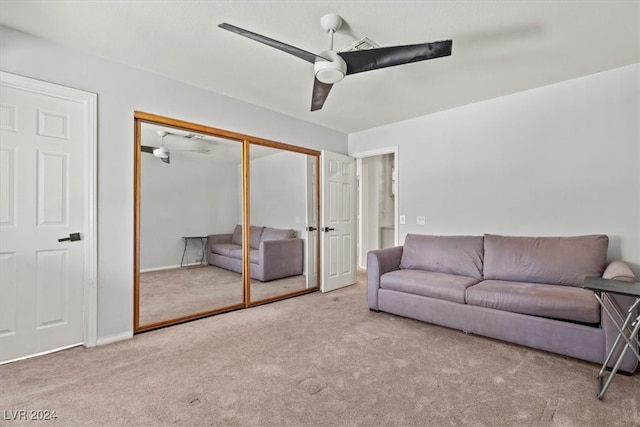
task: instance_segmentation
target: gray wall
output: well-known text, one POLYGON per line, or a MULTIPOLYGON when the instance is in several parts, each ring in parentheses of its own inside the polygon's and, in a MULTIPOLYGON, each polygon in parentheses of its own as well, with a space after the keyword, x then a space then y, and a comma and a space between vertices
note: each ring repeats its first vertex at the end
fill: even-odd
MULTIPOLYGON (((212 156, 175 151, 171 153, 171 161, 169 165, 149 154, 142 154, 141 163, 140 270, 144 271, 175 267, 180 264, 184 249, 184 241, 181 236, 206 236, 210 234, 218 234, 231 233, 241 214, 239 207, 242 193, 238 173, 238 163, 234 161, 225 161, 212 156)), ((192 264, 200 260, 202 245, 197 240, 189 242, 185 255, 184 264, 192 264)))
POLYGON ((399 152, 399 191, 400 215, 406 215, 406 225, 400 225, 400 242, 409 233, 459 234, 570 235, 605 233, 611 237, 609 258, 623 258, 632 264, 636 274, 640 273, 640 64, 625 67, 533 90, 349 135, 349 152, 354 153, 397 145, 399 152), (426 225, 416 225, 417 215, 426 215, 426 225))
POLYGON ((139 110, 310 148, 345 153, 347 148, 347 136, 343 134, 223 96, 170 80, 166 78, 54 44, 4 27, 0 27, 0 62, 1 70, 84 90, 98 94, 98 337, 100 342, 131 333, 133 322, 133 111, 139 110))

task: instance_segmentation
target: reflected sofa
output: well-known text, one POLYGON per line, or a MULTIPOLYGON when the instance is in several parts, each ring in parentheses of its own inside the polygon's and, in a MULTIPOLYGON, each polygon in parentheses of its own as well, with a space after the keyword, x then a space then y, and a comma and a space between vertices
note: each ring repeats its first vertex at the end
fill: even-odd
MULTIPOLYGON (((250 226, 250 277, 263 282, 303 274, 303 253, 304 247, 303 240, 297 237, 294 229, 282 229, 260 226, 250 226)), ((207 260, 210 265, 241 273, 243 268, 242 255, 242 226, 237 224, 232 234, 208 235, 205 249, 207 260)))
MULTIPOLYGON (((565 237, 521 237, 490 235, 478 236, 434 236, 407 234, 404 245, 369 252, 367 260, 367 300, 371 311, 382 311, 560 354, 602 364, 617 335, 617 330, 600 306, 592 292, 581 287, 586 277, 593 276, 633 282, 635 277, 629 266, 620 260, 607 264, 608 237, 604 235, 565 237)), ((637 367, 637 358, 628 350, 619 369, 632 373, 637 367)), ((617 304, 625 313, 634 300, 630 297, 613 296, 617 304)))

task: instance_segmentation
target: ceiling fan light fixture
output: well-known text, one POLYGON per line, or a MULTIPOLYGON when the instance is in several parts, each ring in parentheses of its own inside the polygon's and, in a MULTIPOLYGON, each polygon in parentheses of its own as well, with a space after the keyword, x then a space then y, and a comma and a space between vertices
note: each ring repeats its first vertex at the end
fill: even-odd
POLYGON ((328 68, 324 68, 316 71, 316 78, 323 83, 329 84, 333 84, 339 82, 344 78, 344 74, 339 70, 328 68))
POLYGON ((334 51, 325 51, 320 55, 330 58, 332 61, 326 61, 319 58, 314 64, 315 77, 321 82, 327 84, 333 84, 339 82, 346 76, 347 66, 344 60, 334 51))
POLYGON ((164 159, 169 157, 167 150, 163 147, 161 147, 153 150, 153 155, 158 158, 164 159))

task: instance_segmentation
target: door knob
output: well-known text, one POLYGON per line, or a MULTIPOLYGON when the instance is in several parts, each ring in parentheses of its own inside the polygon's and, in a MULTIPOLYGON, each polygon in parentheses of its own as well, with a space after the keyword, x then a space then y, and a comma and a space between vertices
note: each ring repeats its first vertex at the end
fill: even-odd
POLYGON ((335 229, 336 228, 324 227, 320 230, 324 232, 334 231, 335 229))
POLYGON ((306 226, 306 231, 316 231, 317 229, 317 228, 312 226, 308 226, 307 228, 306 226))
POLYGON ((61 238, 58 239, 58 242, 69 241, 77 241, 81 240, 81 238, 80 233, 70 233, 69 237, 61 238))

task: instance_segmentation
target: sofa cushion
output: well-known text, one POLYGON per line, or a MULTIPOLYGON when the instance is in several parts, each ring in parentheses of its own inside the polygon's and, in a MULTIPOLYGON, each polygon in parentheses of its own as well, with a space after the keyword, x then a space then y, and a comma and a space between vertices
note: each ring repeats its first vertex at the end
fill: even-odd
POLYGON ((212 244, 210 247, 211 252, 217 254, 226 256, 230 256, 231 252, 235 250, 241 250, 241 246, 236 244, 230 243, 218 243, 216 244, 212 244))
POLYGON ((250 247, 253 249, 258 249, 260 244, 263 232, 265 228, 266 227, 260 226, 250 226, 250 247))
MULTIPOLYGON (((259 262, 259 251, 251 248, 250 253, 250 263, 254 264, 258 264, 259 262)), ((243 253, 242 249, 235 249, 237 250, 232 250, 229 255, 229 257, 240 260, 242 260, 242 257, 243 253)))
POLYGON ((237 245, 242 245, 242 226, 238 224, 238 225, 235 226, 232 236, 232 243, 236 244, 237 245))
POLYGON ((380 279, 380 288, 441 299, 465 304, 465 292, 468 287, 478 283, 479 280, 471 277, 461 276, 442 273, 418 270, 396 270, 382 275, 380 279))
POLYGON ((230 251, 230 252, 228 256, 235 259, 242 260, 243 256, 243 250, 241 249, 237 249, 230 251))
MULTIPOLYGON (((263 231, 265 227, 261 226, 250 226, 250 247, 258 250, 262 235, 263 231)), ((242 245, 242 226, 238 224, 235 227, 232 237, 232 243, 239 245, 242 245)))
POLYGON ((549 318, 566 320, 587 323, 598 323, 600 319, 600 307, 592 291, 581 288, 548 284, 486 280, 467 289, 465 297, 467 304, 500 310, 549 318))
POLYGON ((405 239, 400 266, 401 269, 424 270, 442 273, 471 277, 481 280, 483 267, 483 236, 439 236, 408 234, 405 239))
POLYGON ((281 240, 291 238, 295 238, 296 234, 295 230, 291 229, 280 229, 269 227, 265 227, 260 241, 281 240))
POLYGON ((606 258, 609 238, 605 235, 595 235, 568 237, 520 237, 485 234, 484 243, 484 278, 488 280, 498 280, 540 283, 574 286, 582 286, 586 277, 593 276, 601 277, 606 265, 606 258))

